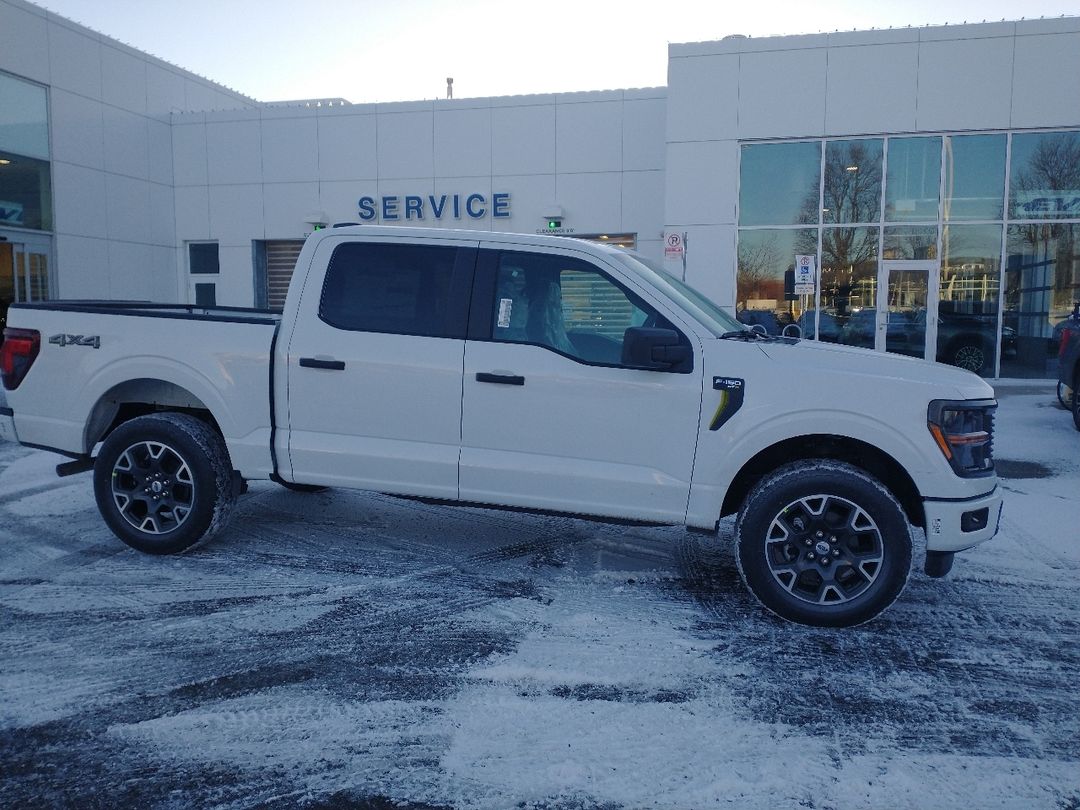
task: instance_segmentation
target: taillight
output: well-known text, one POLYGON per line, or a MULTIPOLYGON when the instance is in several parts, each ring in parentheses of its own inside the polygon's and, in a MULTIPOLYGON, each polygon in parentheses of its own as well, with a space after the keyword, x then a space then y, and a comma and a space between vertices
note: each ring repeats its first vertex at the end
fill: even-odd
POLYGON ((936 401, 930 403, 928 414, 928 427, 937 445, 956 473, 963 477, 974 477, 991 474, 993 470, 993 419, 996 403, 992 400, 962 401, 936 401))
POLYGON ((1059 348, 1059 359, 1064 357, 1068 345, 1073 334, 1073 330, 1067 328, 1062 330, 1059 348))
POLYGON ((36 330, 4 328, 4 341, 0 347, 0 373, 4 387, 8 390, 15 390, 25 377, 40 350, 40 333, 36 330))

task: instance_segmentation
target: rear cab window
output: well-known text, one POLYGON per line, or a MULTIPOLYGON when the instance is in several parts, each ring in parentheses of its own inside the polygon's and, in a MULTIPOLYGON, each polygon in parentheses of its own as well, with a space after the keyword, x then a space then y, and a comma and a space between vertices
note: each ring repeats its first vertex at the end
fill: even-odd
POLYGON ((328 266, 319 303, 319 319, 340 330, 464 339, 466 330, 468 293, 475 256, 474 249, 442 245, 421 245, 398 243, 346 242, 335 247, 328 266))

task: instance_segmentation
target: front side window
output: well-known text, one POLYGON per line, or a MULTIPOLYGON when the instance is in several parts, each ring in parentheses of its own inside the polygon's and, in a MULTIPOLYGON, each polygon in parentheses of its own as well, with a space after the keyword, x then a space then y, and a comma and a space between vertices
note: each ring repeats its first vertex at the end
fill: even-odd
POLYGON ((583 362, 606 365, 621 365, 625 331, 630 327, 645 326, 672 329, 672 325, 642 300, 615 283, 593 266, 580 260, 553 255, 503 252, 499 260, 493 309, 492 338, 497 341, 540 345, 583 362))
POLYGON ((349 242, 335 248, 328 267, 319 308, 320 319, 332 326, 345 330, 437 337, 463 337, 451 310, 450 291, 458 251, 455 247, 349 242))

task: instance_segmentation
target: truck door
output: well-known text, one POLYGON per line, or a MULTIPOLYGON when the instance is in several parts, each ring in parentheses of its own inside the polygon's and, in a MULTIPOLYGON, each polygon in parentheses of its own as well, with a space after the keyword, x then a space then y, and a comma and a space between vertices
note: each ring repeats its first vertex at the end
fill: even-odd
POLYGON ((700 348, 684 328, 680 335, 694 352, 693 370, 682 373, 635 369, 622 364, 624 331, 631 326, 679 328, 605 270, 571 251, 526 252, 501 250, 493 243, 479 258, 465 362, 460 489, 463 500, 659 521, 682 521, 685 517, 696 443, 702 387, 700 348))
POLYGON ((288 446, 293 481, 456 499, 461 418, 462 370, 469 295, 477 244, 431 239, 419 245, 384 236, 377 241, 358 241, 355 236, 323 239, 312 258, 311 271, 301 294, 288 347, 288 413, 277 418, 289 427, 288 446))

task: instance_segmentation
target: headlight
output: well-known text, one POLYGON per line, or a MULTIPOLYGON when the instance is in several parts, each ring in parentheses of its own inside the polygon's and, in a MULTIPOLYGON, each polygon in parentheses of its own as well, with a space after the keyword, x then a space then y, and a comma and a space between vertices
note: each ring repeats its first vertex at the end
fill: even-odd
POLYGON ((994 400, 972 400, 958 401, 936 400, 930 403, 928 411, 928 427, 935 441, 957 475, 964 477, 976 477, 992 475, 994 471, 993 458, 993 419, 997 404, 994 400))

